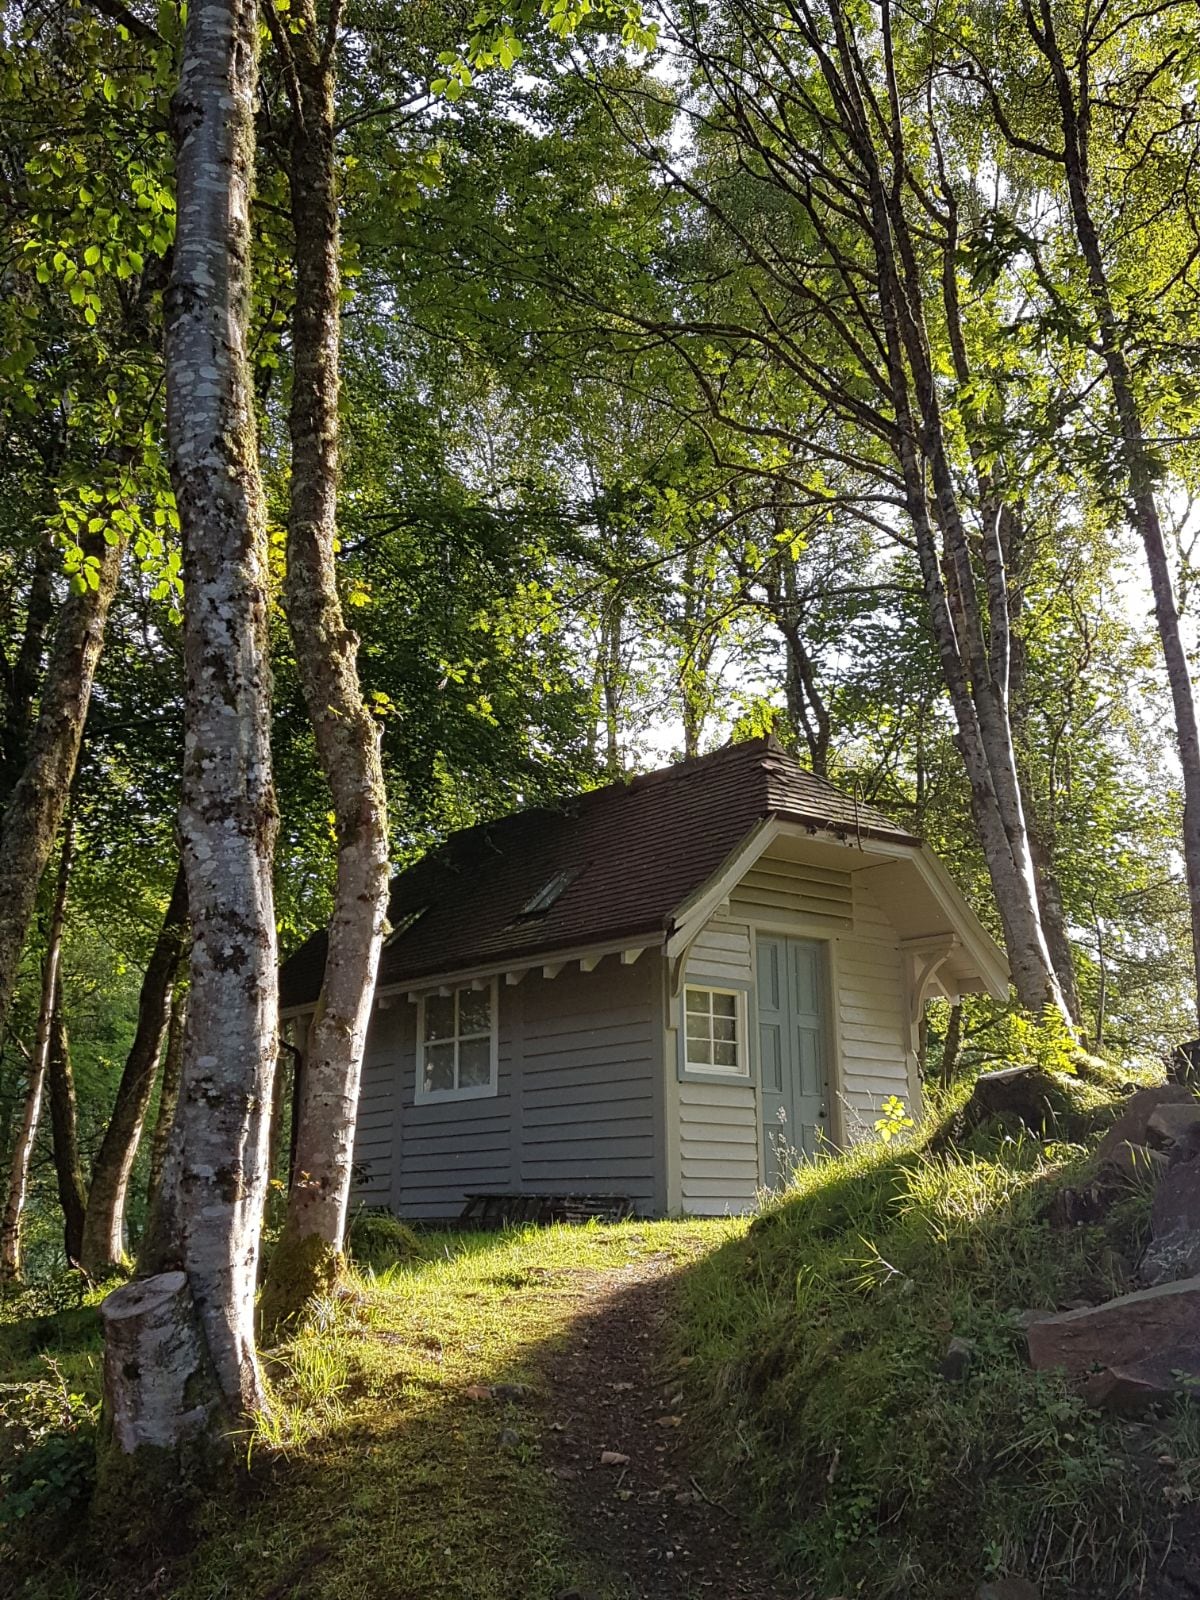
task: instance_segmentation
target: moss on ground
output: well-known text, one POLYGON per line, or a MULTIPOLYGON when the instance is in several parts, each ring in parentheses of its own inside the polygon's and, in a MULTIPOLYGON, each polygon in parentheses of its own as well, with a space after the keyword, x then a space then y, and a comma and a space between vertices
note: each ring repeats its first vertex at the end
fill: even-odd
POLYGON ((347 1241, 348 1253, 357 1267, 378 1273, 396 1265, 420 1262, 428 1257, 426 1245, 414 1229, 386 1211, 365 1209, 357 1211, 351 1218, 347 1241))

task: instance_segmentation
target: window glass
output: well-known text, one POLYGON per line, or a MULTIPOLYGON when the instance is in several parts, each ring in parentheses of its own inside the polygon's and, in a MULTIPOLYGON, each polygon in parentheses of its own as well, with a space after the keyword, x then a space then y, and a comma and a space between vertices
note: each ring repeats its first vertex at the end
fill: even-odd
POLYGON ((427 1044, 424 1053, 424 1085, 426 1093, 454 1090, 454 1071, 455 1047, 453 1040, 448 1042, 427 1044))
POLYGON ((425 1020, 425 1037, 427 1041, 447 1039, 452 1039, 455 1031, 455 996, 433 994, 426 997, 424 1010, 425 1020))
POLYGON ((489 1034, 491 1027, 491 992, 490 987, 480 991, 465 989, 458 991, 459 1009, 459 1034, 463 1036, 474 1034, 489 1034))
POLYGON ((462 1041, 459 1046, 459 1088, 483 1087, 489 1083, 491 1071, 491 1042, 489 1038, 462 1041))
POLYGON ((493 1076, 493 990, 491 986, 481 990, 465 986, 450 995, 427 994, 422 1009, 419 1097, 494 1090, 493 1076))
POLYGON ((745 1074, 747 1069, 740 1055, 739 997, 735 992, 689 988, 685 991, 685 1016, 686 1062, 688 1067, 745 1074))

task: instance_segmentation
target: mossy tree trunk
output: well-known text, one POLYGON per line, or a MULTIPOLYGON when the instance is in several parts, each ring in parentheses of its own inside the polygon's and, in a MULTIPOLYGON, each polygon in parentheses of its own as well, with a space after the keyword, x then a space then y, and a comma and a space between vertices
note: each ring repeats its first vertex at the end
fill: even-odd
POLYGON ((186 936, 187 904, 186 879, 181 865, 177 872, 163 922, 148 961, 141 988, 135 1036, 125 1062, 108 1125, 94 1162, 84 1224, 81 1265, 90 1276, 99 1278, 125 1263, 124 1221, 127 1192, 146 1112, 153 1092, 159 1057, 168 1023, 170 1000, 186 936))
POLYGON ((270 768, 266 526, 248 357, 258 15, 252 0, 194 0, 188 9, 173 114, 178 218, 167 310, 166 373, 168 443, 184 560, 185 735, 180 829, 192 934, 189 1002, 178 1104, 143 1277, 106 1302, 106 1402, 99 1469, 101 1498, 119 1519, 114 1486, 132 1476, 145 1489, 176 1472, 181 1451, 194 1461, 223 1455, 227 1467, 235 1447, 224 1421, 251 1416, 267 1403, 255 1347, 254 1311, 277 1025, 277 960, 271 874, 277 818, 270 768))
POLYGON ((295 1317, 312 1294, 326 1287, 339 1268, 346 1224, 362 1059, 382 940, 388 893, 387 811, 377 727, 363 699, 357 668, 357 638, 345 625, 335 578, 339 361, 339 244, 334 133, 334 63, 339 15, 336 0, 321 26, 313 0, 293 0, 286 29, 269 4, 266 14, 291 97, 290 184, 296 271, 290 419, 291 463, 285 606, 305 701, 333 801, 338 850, 336 887, 320 1001, 306 1042, 294 1173, 282 1237, 272 1254, 263 1295, 262 1324, 268 1334, 295 1317))

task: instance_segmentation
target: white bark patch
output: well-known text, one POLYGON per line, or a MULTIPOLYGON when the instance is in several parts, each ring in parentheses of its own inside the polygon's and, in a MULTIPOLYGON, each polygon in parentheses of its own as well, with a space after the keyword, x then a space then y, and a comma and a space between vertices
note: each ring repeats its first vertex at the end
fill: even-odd
POLYGON ((210 1423, 220 1395, 210 1369, 186 1275, 179 1270, 132 1282, 111 1294, 101 1303, 100 1312, 105 1334, 104 1408, 117 1447, 127 1455, 144 1445, 172 1450, 181 1440, 204 1433, 210 1423))

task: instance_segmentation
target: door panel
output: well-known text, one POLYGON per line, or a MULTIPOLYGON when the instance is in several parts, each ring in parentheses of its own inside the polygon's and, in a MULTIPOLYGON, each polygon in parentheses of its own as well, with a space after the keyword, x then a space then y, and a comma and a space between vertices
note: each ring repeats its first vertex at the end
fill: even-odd
POLYGON ((828 1125, 828 1060, 825 995, 826 983, 826 946, 821 942, 760 936, 757 940, 757 1006, 759 1019, 760 1081, 767 1182, 772 1188, 785 1179, 797 1154, 811 1157, 828 1125))

